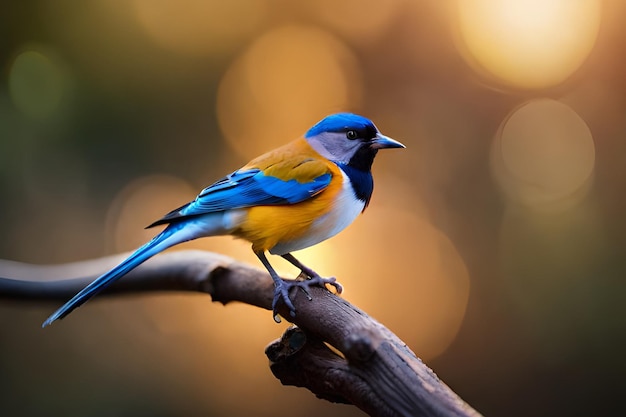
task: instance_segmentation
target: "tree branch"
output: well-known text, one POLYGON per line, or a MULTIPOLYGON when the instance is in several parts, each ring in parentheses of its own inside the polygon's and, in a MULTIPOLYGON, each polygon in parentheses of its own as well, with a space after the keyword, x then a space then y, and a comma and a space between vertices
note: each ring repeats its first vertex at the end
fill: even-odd
MULTIPOLYGON (((446 385, 391 331, 345 300, 321 288, 311 288, 312 302, 300 291, 291 292, 291 297, 297 311, 296 317, 290 317, 284 305, 279 306, 280 314, 299 327, 290 327, 281 337, 266 348, 266 354, 271 361, 270 369, 283 384, 305 387, 319 397, 329 401, 353 404, 373 416, 479 416, 477 412, 464 402, 446 385)), ((187 250, 162 254, 140 266, 104 291, 103 296, 118 293, 157 291, 192 291, 210 294, 213 300, 223 303, 238 301, 270 310, 273 296, 273 282, 265 271, 214 253, 187 250)), ((0 278, 0 297, 15 299, 68 299, 99 275, 122 260, 124 256, 114 256, 82 262, 49 266, 40 266, 0 260, 0 276, 9 278, 0 278)))

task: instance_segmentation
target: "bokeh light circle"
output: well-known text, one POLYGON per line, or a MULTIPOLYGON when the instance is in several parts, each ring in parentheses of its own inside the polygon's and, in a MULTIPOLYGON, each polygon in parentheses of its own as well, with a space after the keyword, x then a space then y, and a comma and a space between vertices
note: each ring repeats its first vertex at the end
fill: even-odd
POLYGON ((457 0, 457 9, 461 48, 469 62, 480 72, 495 77, 498 81, 524 88, 543 88, 561 83, 579 67, 588 55, 594 45, 599 29, 601 13, 601 3, 597 0, 522 0, 457 0))
POLYGON ((574 110, 561 102, 549 99, 537 99, 525 103, 516 109, 504 120, 494 141, 492 149, 492 161, 493 173, 504 192, 511 199, 536 208, 575 204, 588 188, 595 164, 595 145, 590 131, 587 125, 574 110))
POLYGON ((45 48, 27 48, 16 56, 9 70, 8 81, 9 94, 14 105, 21 113, 33 119, 46 119, 56 114, 61 107, 62 102, 68 91, 69 79, 63 64, 55 54, 45 48))
POLYGON ((318 28, 291 25, 272 30, 259 38, 235 60, 222 79, 218 88, 217 111, 219 124, 229 144, 238 152, 247 158, 253 157, 299 136, 311 125, 329 113, 353 109, 359 105, 361 100, 361 76, 355 56, 347 46, 334 36, 318 28))
POLYGON ((159 228, 149 229, 143 229, 149 224, 157 220, 172 210, 194 199, 197 192, 184 180, 168 175, 151 175, 135 179, 125 186, 114 198, 108 210, 105 225, 106 239, 108 250, 112 252, 118 252, 132 250, 144 244, 158 233, 159 228))
POLYGON ((342 1, 330 0, 319 0, 312 2, 305 2, 301 3, 309 15, 317 17, 321 22, 351 41, 362 44, 367 44, 377 39, 391 24, 394 20, 395 13, 403 6, 403 2, 399 1, 357 0, 346 0, 342 1))
MULTIPOLYGON (((376 175, 376 188, 372 203, 354 223, 332 239, 297 253, 297 258, 324 276, 335 276, 345 286, 342 296, 390 328, 424 360, 431 360, 444 352, 454 340, 464 320, 470 291, 470 276, 464 261, 452 241, 429 221, 425 204, 415 194, 410 186, 397 177, 376 175)), ((378 158, 393 156, 379 154, 378 158)))
POLYGON ((181 0, 176 2, 143 0, 134 0, 134 6, 137 18, 140 24, 155 42, 172 51, 189 55, 196 56, 227 52, 235 46, 251 36, 264 22, 267 15, 267 5, 265 0, 235 0, 225 1, 181 0))

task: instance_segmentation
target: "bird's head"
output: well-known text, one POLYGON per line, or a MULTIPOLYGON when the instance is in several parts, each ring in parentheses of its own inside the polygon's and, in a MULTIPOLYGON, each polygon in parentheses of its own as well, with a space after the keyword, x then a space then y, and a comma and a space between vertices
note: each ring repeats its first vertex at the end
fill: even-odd
POLYGON ((345 164, 363 171, 369 171, 379 149, 392 148, 405 148, 403 144, 380 133, 372 121, 362 116, 350 113, 338 113, 326 117, 316 124, 305 134, 305 138, 314 149, 323 156, 335 162, 345 164))

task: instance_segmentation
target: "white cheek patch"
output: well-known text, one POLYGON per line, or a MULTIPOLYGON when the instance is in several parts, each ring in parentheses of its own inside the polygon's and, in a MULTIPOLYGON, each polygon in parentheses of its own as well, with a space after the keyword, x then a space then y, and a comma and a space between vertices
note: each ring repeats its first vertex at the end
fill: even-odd
POLYGON ((325 132, 313 137, 307 138, 307 140, 313 149, 324 157, 332 161, 348 163, 362 144, 357 140, 348 140, 344 133, 329 132, 325 132))

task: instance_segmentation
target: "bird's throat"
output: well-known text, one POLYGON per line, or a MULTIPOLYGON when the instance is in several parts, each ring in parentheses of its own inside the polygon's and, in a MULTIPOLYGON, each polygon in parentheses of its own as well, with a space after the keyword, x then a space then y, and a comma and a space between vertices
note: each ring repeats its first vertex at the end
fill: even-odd
POLYGON ((337 164, 349 179, 356 198, 365 204, 364 208, 367 207, 373 191, 373 178, 370 170, 364 171, 356 168, 350 164, 345 164, 339 163, 337 164))

